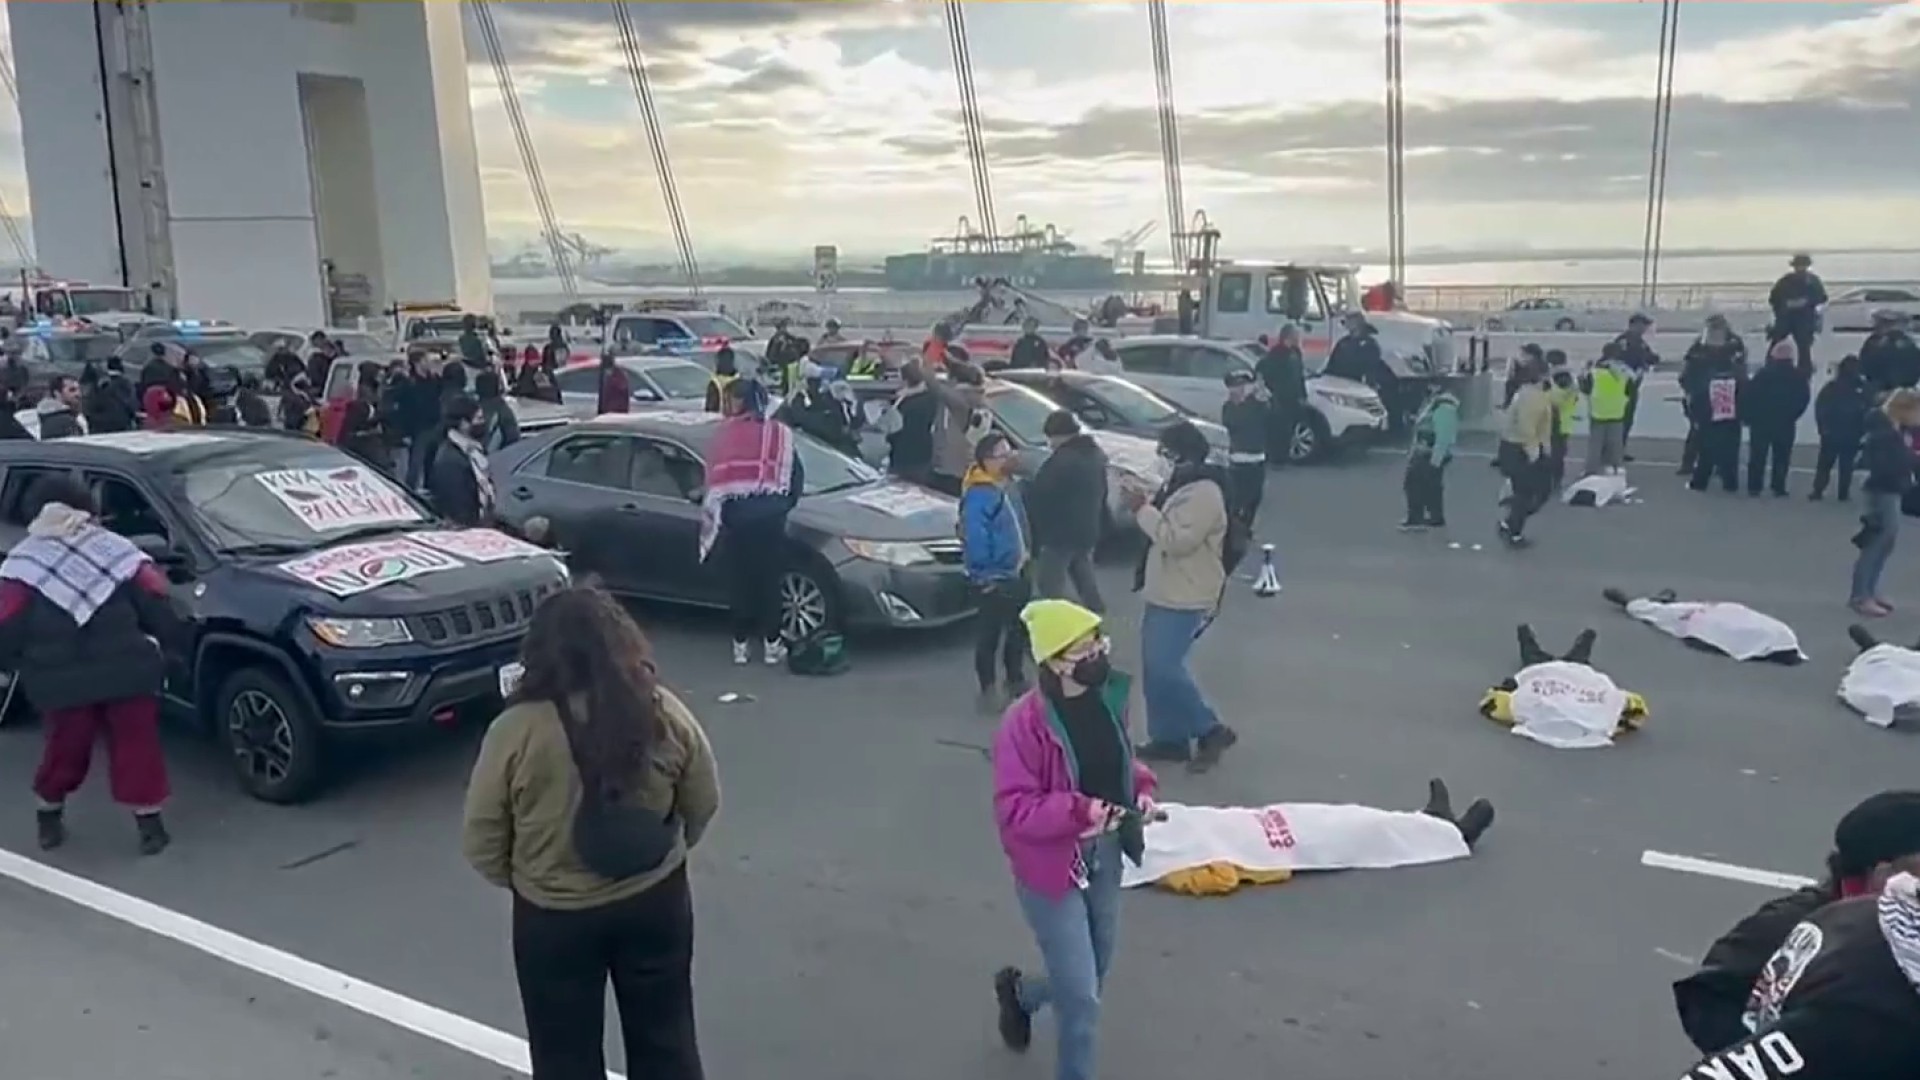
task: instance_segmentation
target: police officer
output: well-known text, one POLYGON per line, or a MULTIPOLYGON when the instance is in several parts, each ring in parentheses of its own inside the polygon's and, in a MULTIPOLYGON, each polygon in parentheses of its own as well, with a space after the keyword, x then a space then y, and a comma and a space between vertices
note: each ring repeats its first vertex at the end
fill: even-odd
POLYGON ((1904 313, 1893 310, 1881 310, 1874 313, 1872 331, 1860 347, 1859 353, 1862 376, 1874 393, 1884 393, 1896 388, 1920 386, 1920 347, 1907 331, 1908 318, 1904 313))

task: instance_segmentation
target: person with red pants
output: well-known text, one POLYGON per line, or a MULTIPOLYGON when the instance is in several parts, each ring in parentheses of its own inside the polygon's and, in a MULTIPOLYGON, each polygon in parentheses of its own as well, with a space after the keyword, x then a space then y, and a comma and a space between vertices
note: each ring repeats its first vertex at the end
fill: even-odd
POLYGON ((158 733, 159 698, 166 678, 162 642, 173 640, 182 629, 164 577, 138 546, 97 523, 90 490, 70 476, 52 476, 28 489, 24 509, 31 516, 27 534, 0 562, 0 669, 13 671, 30 703, 41 715, 46 732, 45 750, 33 783, 38 800, 38 845, 45 851, 65 841, 64 802, 86 780, 96 740, 107 742, 112 797, 134 813, 142 855, 158 854, 171 842, 160 815, 170 790, 158 733))

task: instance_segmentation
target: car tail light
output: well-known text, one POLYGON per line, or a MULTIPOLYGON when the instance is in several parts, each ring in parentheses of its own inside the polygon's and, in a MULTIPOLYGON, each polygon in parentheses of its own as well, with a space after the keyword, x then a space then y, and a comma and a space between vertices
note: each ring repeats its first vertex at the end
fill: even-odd
POLYGON ((730 340, 724 336, 708 336, 701 339, 700 343, 702 348, 718 348, 726 346, 730 344, 730 340))

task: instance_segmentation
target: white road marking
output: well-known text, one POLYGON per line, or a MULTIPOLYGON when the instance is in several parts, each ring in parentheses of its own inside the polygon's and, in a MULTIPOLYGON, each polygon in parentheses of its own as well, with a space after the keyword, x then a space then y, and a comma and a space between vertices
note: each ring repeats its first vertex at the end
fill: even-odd
MULTIPOLYGON (((1459 459, 1492 460, 1496 457, 1494 452, 1456 448, 1453 453, 1454 457, 1459 459)), ((1661 461, 1638 459, 1631 463, 1634 468, 1678 469, 1679 463, 1675 461, 1661 461)), ((1371 454, 1405 457, 1407 452, 1405 448, 1389 446, 1367 447, 1367 452, 1371 454)), ((1790 474, 1813 474, 1815 469, 1801 465, 1794 465, 1789 468, 1790 474)), ((1744 475, 1744 456, 1742 462, 1742 470, 1744 475)), ((1574 467, 1570 458, 1570 469, 1574 467)))
POLYGON ((1656 955, 1689 967, 1695 966, 1697 962, 1692 958, 1664 948, 1655 947, 1653 951, 1656 955))
POLYGON ((1815 879, 1720 862, 1648 850, 1643 852, 1641 859, 1642 865, 1786 890, 1794 890, 1816 884, 1815 879))
MULTIPOLYGON (((531 1075, 529 1049, 526 1040, 190 917, 0 848, 0 875, 4 877, 198 951, 524 1075, 531 1075)), ((609 1071, 609 1080, 626 1080, 623 1075, 609 1071)))

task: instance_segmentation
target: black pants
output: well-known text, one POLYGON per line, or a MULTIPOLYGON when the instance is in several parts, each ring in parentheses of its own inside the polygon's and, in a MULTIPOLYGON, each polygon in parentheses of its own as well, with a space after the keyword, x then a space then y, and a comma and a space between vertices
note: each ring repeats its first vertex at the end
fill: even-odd
POLYGON ((1854 466, 1860 447, 1860 439, 1856 437, 1828 438, 1822 437, 1819 448, 1813 485, 1813 494, 1818 495, 1824 494, 1830 477, 1836 466, 1838 471, 1837 492, 1839 499, 1849 498, 1854 466))
POLYGON ((694 922, 685 865, 642 894, 597 908, 562 911, 542 908, 515 896, 512 917, 513 954, 529 1042, 533 1080, 605 1080, 604 1038, 606 986, 611 981, 620 1019, 628 1075, 649 1080, 703 1080, 703 1071, 698 1048, 691 980, 694 922))
POLYGON ((1439 526, 1445 524, 1444 495, 1445 466, 1434 464, 1429 454, 1419 453, 1409 457, 1403 481, 1406 504, 1405 524, 1439 526))
POLYGON ((1251 530, 1263 499, 1266 467, 1266 462, 1237 462, 1229 465, 1229 508, 1231 513, 1251 530))
POLYGON ((1811 326, 1782 327, 1777 322, 1769 328, 1768 340, 1769 346, 1790 338, 1795 344, 1797 351, 1797 360, 1802 369, 1810 369, 1812 364, 1812 350, 1816 332, 1811 326))
POLYGON ((1564 482, 1565 466, 1570 439, 1560 428, 1557 415, 1555 427, 1551 435, 1549 452, 1550 468, 1549 478, 1552 487, 1557 490, 1564 482))
POLYGON ((1029 600, 1031 591, 1025 579, 1016 578, 973 587, 978 611, 975 622, 976 634, 974 661, 978 683, 983 690, 995 686, 995 655, 998 651, 1009 686, 1024 682, 1025 659, 1029 648, 1026 630, 1019 614, 1029 600))
POLYGON ((732 634, 734 642, 775 641, 780 637, 780 581, 785 565, 786 518, 783 513, 724 526, 720 541, 726 561, 732 634))
POLYGON ((1702 423, 1698 425, 1697 458, 1689 485, 1695 491, 1705 491, 1712 477, 1717 473, 1726 491, 1738 491, 1738 463, 1741 438, 1741 425, 1735 420, 1702 423))
POLYGON ((1499 445, 1496 461, 1511 485, 1511 497, 1508 504, 1505 529, 1510 538, 1522 537, 1527 520, 1543 506, 1550 493, 1550 463, 1543 458, 1537 459, 1528 455, 1519 444, 1504 441, 1499 445))
POLYGON ((1760 494, 1763 479, 1768 480, 1770 489, 1777 494, 1785 494, 1795 431, 1792 425, 1784 427, 1754 427, 1749 436, 1747 489, 1751 495, 1760 494))
POLYGON ((1683 446, 1678 472, 1690 477, 1697 463, 1699 452, 1699 442, 1701 425, 1689 419, 1687 434, 1683 446))
POLYGON ((1287 403, 1273 402, 1268 411, 1268 431, 1267 466, 1277 468, 1284 467, 1289 464, 1293 435, 1300 414, 1298 405, 1287 403))
POLYGON ((1622 455, 1625 456, 1625 448, 1634 426, 1640 395, 1641 380, 1636 379, 1629 382, 1627 386, 1627 395, 1626 408, 1623 418, 1623 424, 1621 441, 1622 455))

